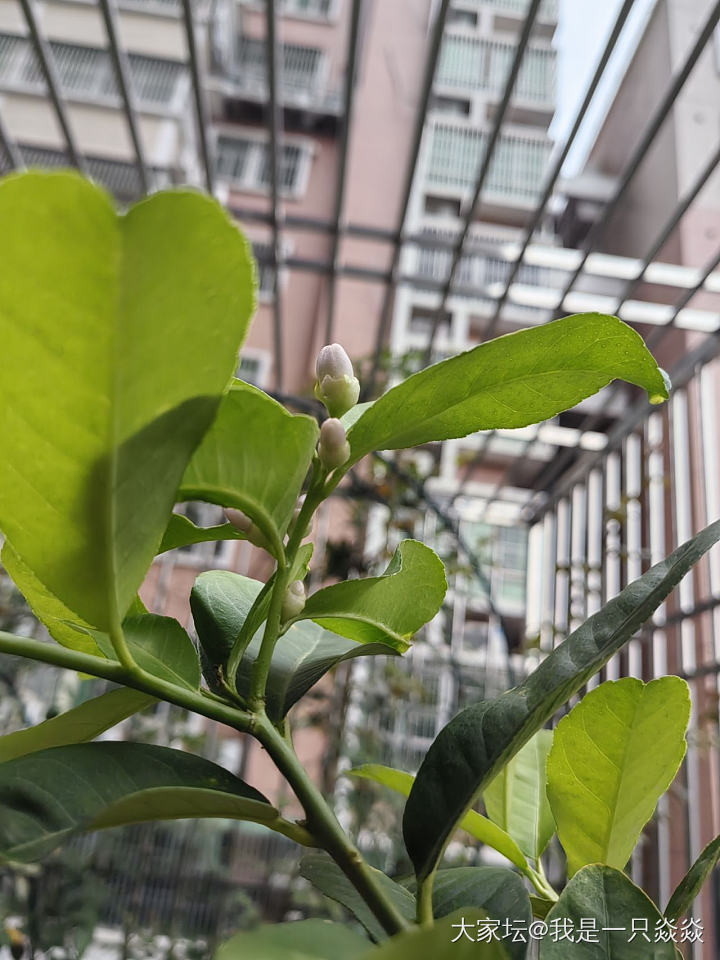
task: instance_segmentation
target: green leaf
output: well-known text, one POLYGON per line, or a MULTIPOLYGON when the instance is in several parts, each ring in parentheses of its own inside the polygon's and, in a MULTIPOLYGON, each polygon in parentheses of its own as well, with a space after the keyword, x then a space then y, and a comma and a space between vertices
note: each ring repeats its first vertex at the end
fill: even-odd
POLYGON ((502 942, 484 943, 473 941, 468 937, 477 936, 486 920, 486 914, 473 908, 460 911, 435 923, 431 929, 416 927, 396 936, 360 957, 359 960, 508 960, 509 956, 502 942), (460 924, 464 921, 467 933, 463 933, 460 924))
POLYGON ((639 679, 628 677, 617 681, 604 683, 590 692, 557 726, 547 766, 547 788, 560 839, 567 856, 570 877, 588 863, 602 863, 620 869, 624 868, 645 825, 652 816, 658 800, 675 777, 686 751, 685 738, 691 707, 688 684, 678 677, 663 677, 645 685, 639 679))
MULTIPOLYGON (((433 891, 433 913, 436 918, 445 917, 463 908, 480 908, 489 919, 501 922, 498 936, 502 937, 503 929, 510 931, 516 924, 527 931, 532 920, 532 914, 529 896, 520 877, 506 868, 487 866, 438 870, 433 891)), ((504 939, 504 947, 510 960, 525 960, 528 953, 528 943, 513 942, 514 933, 504 939)))
POLYGON ((278 548, 291 518, 317 444, 319 429, 314 417, 293 415, 262 391, 242 381, 235 381, 221 405, 218 415, 187 468, 178 495, 178 500, 203 500, 244 511, 278 548))
POLYGON ((516 428, 536 423, 565 411, 619 377, 646 390, 654 403, 668 398, 664 377, 638 334, 615 317, 598 314, 580 314, 503 336, 422 370, 387 392, 362 414, 347 435, 351 446, 351 464, 374 450, 401 449, 439 440, 461 437, 479 430, 516 428))
POLYGON ((255 304, 253 268, 246 241, 216 201, 192 190, 157 193, 118 217, 107 194, 75 173, 29 173, 7 178, 0 184, 0 263, 0 340, 3 345, 3 375, 0 379, 0 434, 4 440, 0 470, 0 527, 18 555, 46 589, 87 623, 104 632, 116 627, 126 612, 161 541, 180 480, 196 446, 212 422, 229 380, 255 304))
POLYGON ((33 613, 46 627, 51 637, 63 645, 72 649, 99 656, 103 655, 92 635, 92 627, 72 611, 44 586, 17 554, 10 543, 6 540, 2 549, 2 562, 7 572, 25 598, 33 613))
POLYGON ((145 821, 193 817, 218 816, 257 821, 272 826, 279 816, 263 795, 222 768, 200 757, 163 747, 129 742, 102 742, 61 746, 43 750, 0 764, 0 855, 3 859, 28 862, 41 859, 74 834, 84 831, 145 821))
MULTIPOLYGON (((528 878, 532 879, 532 871, 525 856, 516 843, 502 828, 474 810, 469 810, 457 826, 482 843, 491 847, 500 853, 521 870, 528 878)), ((377 764, 366 764, 349 771, 347 775, 368 779, 383 785, 406 797, 410 795, 415 779, 412 774, 377 764)))
MULTIPOLYGON (((365 655, 397 655, 395 648, 379 643, 360 643, 340 637, 311 622, 303 622, 292 625, 276 644, 268 677, 266 709, 270 719, 280 720, 299 699, 327 672, 342 661, 365 655)), ((261 583, 228 571, 210 571, 198 577, 191 593, 191 609, 203 650, 214 665, 224 665, 261 587, 261 583)), ((252 668, 260 649, 262 633, 260 628, 251 639, 239 663, 235 678, 236 691, 242 696, 249 693, 252 668)))
POLYGON ((529 739, 624 645, 665 599, 685 574, 720 538, 720 521, 716 521, 626 588, 554 650, 535 671, 518 686, 494 701, 484 701, 464 709, 442 730, 430 748, 421 766, 406 806, 403 824, 405 843, 419 878, 423 880, 434 870, 454 829, 485 787, 529 739))
POLYGON ((214 960, 354 960, 368 950, 368 941, 354 930, 340 924, 318 919, 312 919, 286 923, 261 926, 255 930, 239 933, 220 946, 214 960))
POLYGON ((229 522, 224 524, 207 527, 199 527, 188 518, 180 514, 172 513, 158 551, 160 553, 197 543, 225 540, 243 540, 247 538, 229 522))
POLYGON ((554 901, 541 897, 530 895, 530 901, 534 917, 541 919, 545 919, 547 915, 554 905, 554 901))
MULTIPOLYGON (((311 853, 304 856, 300 864, 300 874, 330 899, 340 903, 354 915, 376 942, 387 940, 387 934, 366 903, 338 866, 325 853, 311 853)), ((416 913, 415 898, 408 890, 379 871, 369 867, 387 898, 392 902, 402 916, 410 922, 414 922, 416 913)))
POLYGON ((298 619, 310 619, 339 635, 364 643, 378 642, 389 644, 401 652, 407 649, 412 635, 435 616, 441 606, 447 587, 443 564, 430 548, 415 540, 405 540, 400 543, 384 574, 378 577, 345 581, 322 589, 311 595, 298 619))
POLYGON ((156 702, 150 695, 127 688, 112 690, 98 697, 88 700, 64 713, 26 729, 22 729, 0 737, 0 763, 52 747, 89 741, 122 721, 156 702))
POLYGON ((490 819, 508 833, 516 842, 525 855, 536 860, 540 857, 555 832, 555 823, 546 792, 546 779, 547 757, 553 742, 553 731, 541 729, 504 767, 500 774, 488 784, 483 793, 483 799, 490 819))
POLYGON ((706 846, 688 872, 676 888, 669 901, 664 914, 670 921, 675 921, 686 914, 701 891, 704 884, 720 860, 720 835, 706 846))
POLYGON ((650 899, 621 872, 607 866, 591 865, 580 870, 566 886, 557 904, 550 910, 545 921, 550 927, 555 921, 560 928, 565 920, 576 932, 580 927, 580 920, 584 921, 586 927, 594 925, 598 932, 598 943, 575 942, 565 939, 554 942, 551 936, 543 938, 540 947, 540 960, 639 960, 677 960, 674 943, 654 943, 656 924, 662 920, 659 912, 650 899), (630 942, 633 920, 639 926, 641 921, 647 921, 649 942, 640 935, 630 942), (602 932, 605 927, 622 928, 615 931, 602 932))
MULTIPOLYGON (((127 645, 138 666, 149 673, 168 682, 196 691, 200 685, 200 666, 197 653, 189 636, 174 618, 151 614, 129 617, 122 623, 127 645)), ((108 658, 116 656, 108 636, 95 631, 94 636, 99 647, 108 658)))

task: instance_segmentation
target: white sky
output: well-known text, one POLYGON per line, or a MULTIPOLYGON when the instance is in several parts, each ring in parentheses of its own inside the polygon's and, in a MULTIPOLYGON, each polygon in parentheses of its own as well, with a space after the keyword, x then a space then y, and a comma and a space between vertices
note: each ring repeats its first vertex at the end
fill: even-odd
MULTIPOLYGON (((558 98, 557 113, 550 132, 555 139, 562 139, 569 131, 621 6, 621 0, 561 0, 560 23, 554 40, 558 50, 558 98)), ((613 95, 655 0, 637 0, 625 26, 576 142, 566 164, 565 173, 570 175, 579 168, 601 122, 606 108, 613 95)))

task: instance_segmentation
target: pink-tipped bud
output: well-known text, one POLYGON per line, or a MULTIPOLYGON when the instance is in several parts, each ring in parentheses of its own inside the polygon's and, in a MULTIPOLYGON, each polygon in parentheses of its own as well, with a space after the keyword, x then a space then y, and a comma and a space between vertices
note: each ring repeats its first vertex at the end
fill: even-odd
POLYGON ((320 431, 320 437, 318 447, 318 454, 321 462, 326 468, 331 470, 343 465, 350 458, 350 448, 345 429, 339 419, 331 418, 323 422, 320 431))
POLYGON ((316 366, 316 375, 315 396, 326 406, 332 417, 340 417, 357 403, 360 391, 360 383, 354 375, 352 364, 344 348, 338 344, 331 344, 322 348, 318 355, 316 366))
POLYGON ((266 550, 270 549, 269 542, 262 532, 244 512, 234 508, 226 508, 224 512, 227 519, 235 528, 245 535, 248 541, 256 546, 266 550))
POLYGON ((306 598, 305 586, 301 580, 296 580, 288 585, 283 601, 281 609, 281 617, 284 622, 299 615, 305 606, 306 598))

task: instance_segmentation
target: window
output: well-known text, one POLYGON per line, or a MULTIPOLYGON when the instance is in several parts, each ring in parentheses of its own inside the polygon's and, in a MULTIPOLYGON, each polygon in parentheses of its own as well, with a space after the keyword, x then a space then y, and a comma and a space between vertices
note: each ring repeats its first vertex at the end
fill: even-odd
POLYGON ((253 253, 256 259, 258 271, 258 291, 261 297, 268 298, 273 296, 273 269, 271 262, 272 246, 268 243, 263 243, 252 241, 253 253))
POLYGON ((478 23, 478 14, 472 11, 452 8, 448 13, 447 24, 451 26, 477 27, 478 23))
POLYGON ((326 19, 330 16, 332 7, 334 6, 333 0, 280 0, 280 7, 283 13, 288 14, 295 14, 326 19))
MULTIPOLYGON (((323 61, 323 52, 317 48, 292 44, 282 44, 282 69, 280 75, 283 93, 311 94, 318 89, 323 61)), ((238 41, 237 56, 237 81, 245 88, 256 88, 264 97, 267 83, 266 52, 266 45, 263 39, 240 37, 238 41)))
POLYGON ((265 388, 267 379, 267 375, 270 368, 270 355, 264 351, 251 351, 244 351, 240 357, 236 373, 237 378, 261 389, 265 388))
MULTIPOLYGON (((503 92, 515 53, 515 44, 460 34, 450 34, 444 38, 438 71, 437 84, 469 88, 475 90, 489 90, 498 94, 503 92)), ((548 47, 531 46, 526 50, 514 95, 519 98, 550 103, 554 97, 556 58, 556 52, 548 47)))
MULTIPOLYGON (((63 94, 102 99, 117 99, 119 95, 114 68, 107 51, 52 41, 51 47, 63 94)), ((184 65, 178 62, 130 54, 129 65, 135 93, 141 104, 160 107, 172 105, 179 94, 186 72, 184 65)), ((44 73, 27 38, 0 34, 0 81, 44 89, 44 73)))
MULTIPOLYGON (((269 146, 266 141, 254 138, 220 135, 217 144, 217 172, 219 177, 231 181, 238 189, 269 191, 271 174, 270 165, 271 160, 269 146)), ((302 189, 306 163, 309 158, 308 148, 295 143, 283 143, 280 149, 279 178, 280 189, 287 193, 298 194, 302 189)))

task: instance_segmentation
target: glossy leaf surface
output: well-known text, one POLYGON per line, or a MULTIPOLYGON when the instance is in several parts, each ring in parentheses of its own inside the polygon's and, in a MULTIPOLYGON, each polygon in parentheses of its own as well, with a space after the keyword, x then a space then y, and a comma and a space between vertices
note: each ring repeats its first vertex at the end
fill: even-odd
POLYGON ((639 888, 622 872, 606 866, 590 865, 579 871, 565 888, 558 902, 549 912, 545 921, 551 928, 554 921, 560 930, 566 922, 576 940, 582 919, 587 927, 593 926, 598 931, 597 942, 574 942, 568 938, 555 941, 549 936, 542 939, 540 947, 540 960, 659 960, 676 960, 675 945, 671 943, 654 942, 657 925, 662 919, 656 907, 643 891, 639 888), (640 933, 632 938, 633 921, 639 926, 647 924, 648 940, 640 933), (609 927, 619 928, 613 931, 603 931, 609 927))
POLYGON ((24 562, 49 592, 93 627, 106 631, 123 618, 161 541, 180 480, 196 446, 211 423, 234 368, 238 351, 254 308, 254 273, 246 241, 217 202, 193 190, 157 193, 118 216, 108 195, 75 173, 23 173, 0 182, 0 339, 3 345, 3 375, 0 379, 0 432, 4 450, 0 463, 0 528, 24 562))
POLYGON ((653 401, 667 400, 667 390, 662 373, 638 334, 615 317, 592 313, 576 315, 500 337, 420 371, 386 393, 364 412, 348 433, 353 463, 371 451, 407 448, 434 441, 460 437, 479 430, 518 428, 540 422, 568 409, 618 378, 645 388, 653 401))
POLYGON ((604 683, 587 694, 556 727, 554 744, 547 764, 548 794, 557 823, 559 837, 568 859, 569 876, 588 863, 603 863, 621 870, 625 867, 644 827, 654 812, 657 802, 675 777, 686 751, 685 737, 691 708, 688 684, 678 677, 662 677, 645 685, 638 679, 628 677, 617 681, 604 683))
POLYGON ((31 727, 13 732, 0 737, 0 763, 56 746, 87 742, 129 717, 155 703, 155 699, 149 695, 129 688, 112 690, 98 697, 88 700, 66 712, 31 727))
POLYGON ((270 540, 279 541, 286 529, 309 468, 319 433, 316 419, 303 415, 292 415, 285 408, 262 391, 241 381, 235 381, 222 403, 215 421, 197 450, 184 475, 177 499, 204 500, 241 510, 251 517, 270 540))
POLYGON ((440 733, 430 748, 421 766, 406 806, 403 824, 405 842, 419 878, 424 879, 435 867, 451 834, 483 789, 512 757, 632 636, 652 614, 687 572, 720 538, 720 522, 716 522, 679 548, 626 588, 557 647, 529 677, 497 700, 480 702, 463 710, 440 733))
MULTIPOLYGON (((387 939, 387 934, 368 906, 341 870, 325 853, 308 853, 302 860, 300 866, 300 874, 327 897, 341 904, 353 914, 377 943, 387 939)), ((373 869, 373 873, 386 896, 394 905, 403 917, 410 922, 414 922, 416 910, 415 898, 408 890, 379 871, 373 869)))
MULTIPOLYGON (((127 645, 137 665, 149 673, 168 682, 194 690, 200 687, 200 665, 195 647, 187 633, 174 618, 150 614, 128 617, 122 624, 127 645)), ((108 636, 95 632, 94 637, 101 651, 109 658, 116 656, 108 636)))
POLYGON ((367 939, 354 930, 340 924, 317 919, 270 925, 262 925, 254 930, 237 934, 221 946, 215 954, 215 960, 355 960, 366 953, 369 945, 367 939))
POLYGON ((716 867, 720 858, 720 835, 707 845, 673 893, 665 910, 665 916, 674 921, 687 914, 706 881, 716 867))
POLYGON ((14 759, 0 765, 0 856, 6 860, 31 861, 41 859, 74 834, 89 829, 177 817, 230 816, 272 824, 278 813, 260 793, 222 768, 202 758, 173 749, 136 743, 109 741, 56 747, 14 759))
POLYGON ((299 619, 310 619, 337 634, 364 643, 384 643, 393 646, 400 652, 406 650, 414 633, 435 616, 441 606, 447 587, 443 564, 430 548, 415 540, 405 540, 400 543, 384 574, 378 577, 349 580, 323 588, 310 596, 299 619))
POLYGON ((483 793, 483 798, 489 818, 509 834, 516 842, 525 855, 536 860, 540 857, 555 832, 555 823, 546 792, 546 777, 547 759, 553 740, 553 731, 541 729, 505 766, 499 775, 487 785, 483 793))

